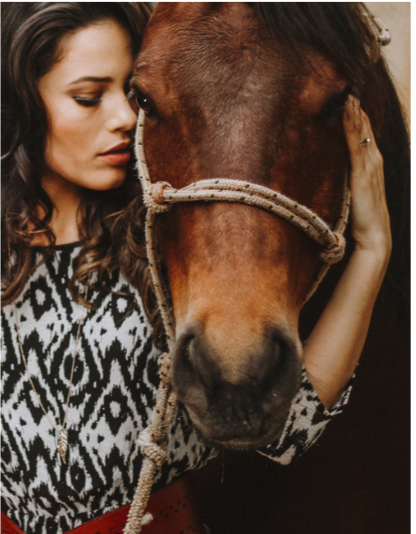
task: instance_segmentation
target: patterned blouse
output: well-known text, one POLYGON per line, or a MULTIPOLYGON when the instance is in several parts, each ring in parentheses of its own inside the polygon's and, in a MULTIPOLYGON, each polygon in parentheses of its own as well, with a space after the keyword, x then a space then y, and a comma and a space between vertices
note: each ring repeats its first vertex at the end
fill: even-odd
MULTIPOLYGON (((15 303, 23 346, 30 374, 49 418, 45 416, 33 391, 20 353, 13 304, 2 310, 2 509, 24 532, 40 534, 59 534, 131 502, 143 460, 137 442, 138 434, 150 421, 159 380, 157 362, 159 352, 151 342, 151 329, 138 292, 120 275, 114 284, 112 293, 98 295, 97 309, 88 311, 81 328, 66 426, 69 445, 66 465, 62 463, 57 453, 57 433, 52 424, 59 428, 65 410, 71 371, 73 350, 80 316, 86 310, 70 298, 68 284, 73 272, 73 263, 80 250, 80 243, 56 246, 52 256, 36 268, 22 293, 15 303)), ((258 452, 282 464, 287 464, 315 442, 333 416, 341 412, 348 399, 351 386, 347 388, 337 405, 330 412, 322 406, 304 371, 301 388, 293 403, 281 439, 258 452)), ((217 453, 206 445, 194 430, 185 409, 178 406, 177 414, 169 431, 168 460, 155 481, 155 488, 163 487, 188 471, 202 466, 217 453)))

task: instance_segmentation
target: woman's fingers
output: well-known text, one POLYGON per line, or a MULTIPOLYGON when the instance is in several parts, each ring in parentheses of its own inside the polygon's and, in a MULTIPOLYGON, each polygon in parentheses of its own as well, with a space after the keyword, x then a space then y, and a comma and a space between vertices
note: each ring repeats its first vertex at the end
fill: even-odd
POLYGON ((378 247, 381 242, 388 245, 390 240, 390 233, 388 212, 385 198, 384 183, 383 160, 376 143, 369 119, 360 106, 358 99, 350 96, 345 106, 344 123, 346 138, 350 154, 351 166, 350 185, 352 197, 351 211, 352 231, 356 244, 364 248, 372 248, 374 245, 378 247))
MULTIPOLYGON (((358 99, 350 95, 345 106, 344 119, 344 127, 351 160, 351 180, 358 176, 361 180, 381 178, 384 186, 383 165, 383 160, 376 143, 373 131, 368 117, 361 107, 358 99)), ((351 182, 351 186, 355 185, 351 182)))
POLYGON ((361 108, 359 100, 350 94, 345 107, 344 118, 344 127, 348 146, 350 153, 352 167, 361 166, 368 160, 368 156, 372 159, 380 156, 368 116, 361 108))

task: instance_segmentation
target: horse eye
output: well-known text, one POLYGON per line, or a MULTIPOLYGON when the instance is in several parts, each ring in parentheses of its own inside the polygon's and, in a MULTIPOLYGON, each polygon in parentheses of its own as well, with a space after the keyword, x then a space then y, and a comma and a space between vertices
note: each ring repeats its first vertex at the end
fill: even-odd
POLYGON ((347 87, 341 94, 337 95, 330 100, 325 106, 320 115, 323 119, 333 117, 343 112, 346 102, 348 97, 351 92, 351 87, 347 87))
POLYGON ((131 91, 128 96, 128 98, 135 98, 138 106, 144 111, 145 115, 149 118, 157 118, 157 113, 156 108, 152 100, 146 95, 136 87, 133 87, 131 91))

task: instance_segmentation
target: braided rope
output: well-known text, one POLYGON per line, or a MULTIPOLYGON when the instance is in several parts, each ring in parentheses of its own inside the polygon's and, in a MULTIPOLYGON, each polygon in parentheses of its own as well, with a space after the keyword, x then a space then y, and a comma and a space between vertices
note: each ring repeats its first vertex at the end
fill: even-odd
POLYGON ((319 217, 306 207, 277 192, 256 184, 232 179, 221 178, 201 180, 178 190, 173 188, 166 182, 158 182, 154 184, 149 184, 144 194, 144 201, 149 211, 157 214, 168 210, 171 205, 183 202, 223 202, 242 203, 264 209, 286 220, 303 231, 325 249, 321 255, 324 260, 329 263, 334 263, 340 260, 343 256, 345 246, 342 241, 342 236, 340 230, 334 231, 319 217))
POLYGON ((382 46, 387 46, 391 41, 391 35, 390 31, 385 23, 379 18, 374 16, 369 12, 364 12, 368 27, 373 36, 375 41, 379 45, 379 49, 382 46))
POLYGON ((161 382, 157 393, 156 404, 151 425, 140 433, 137 443, 144 458, 139 480, 128 515, 127 522, 123 534, 135 534, 140 532, 142 527, 153 519, 150 514, 145 514, 145 509, 151 493, 154 477, 156 473, 167 459, 166 448, 167 444, 166 435, 174 416, 176 403, 176 395, 170 390, 170 354, 164 353, 159 358, 159 373, 161 377, 161 382))
POLYGON ((148 260, 155 293, 167 336, 169 352, 161 355, 159 372, 161 381, 157 395, 156 407, 150 426, 139 434, 138 443, 144 458, 137 488, 131 506, 124 534, 138 534, 143 526, 151 520, 145 510, 150 494, 155 474, 167 459, 166 448, 166 432, 173 419, 176 403, 176 395, 171 391, 170 380, 171 355, 175 338, 174 320, 167 289, 162 279, 159 260, 156 248, 154 228, 156 215, 168 211, 173 204, 184 202, 226 202, 241 203, 264 209, 289 222, 312 238, 322 249, 320 256, 324 263, 313 282, 305 300, 309 299, 317 288, 328 270, 330 265, 341 260, 345 251, 345 240, 343 236, 348 219, 350 200, 350 194, 346 177, 344 185, 341 213, 334 229, 308 208, 277 192, 253 183, 237 180, 221 178, 201 180, 177 190, 165 181, 152 184, 146 162, 143 142, 144 114, 141 109, 137 126, 135 148, 139 174, 143 190, 145 204, 147 208, 145 227, 145 236, 148 260))
POLYGON ((381 56, 381 47, 386 46, 391 42, 391 34, 385 23, 379 18, 375 17, 368 11, 363 12, 366 22, 367 26, 369 30, 373 37, 376 44, 376 50, 372 49, 367 50, 368 54, 370 58, 373 63, 377 63, 381 56))

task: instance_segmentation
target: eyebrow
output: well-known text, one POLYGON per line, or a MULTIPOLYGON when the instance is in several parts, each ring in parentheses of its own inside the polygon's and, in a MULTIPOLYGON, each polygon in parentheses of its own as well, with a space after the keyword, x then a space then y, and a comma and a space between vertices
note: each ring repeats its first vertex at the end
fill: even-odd
POLYGON ((75 80, 68 85, 71 86, 81 82, 86 82, 105 83, 109 83, 114 80, 110 77, 102 77, 88 76, 84 76, 75 80))
POLYGON ((137 73, 138 73, 139 70, 144 68, 147 67, 148 63, 145 61, 143 61, 135 65, 133 71, 133 75, 137 73))

